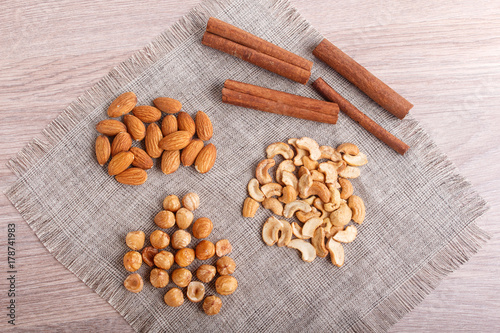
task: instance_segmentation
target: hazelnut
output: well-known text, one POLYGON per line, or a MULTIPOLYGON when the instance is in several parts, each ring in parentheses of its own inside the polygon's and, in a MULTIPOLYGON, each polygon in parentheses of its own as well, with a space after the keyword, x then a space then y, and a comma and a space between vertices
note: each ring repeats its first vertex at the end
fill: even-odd
POLYGON ((179 198, 175 195, 170 195, 166 197, 163 202, 163 207, 164 209, 172 212, 176 212, 181 206, 181 204, 179 198))
POLYGON ((225 256, 218 259, 216 263, 217 269, 217 271, 221 276, 233 274, 235 270, 235 264, 234 260, 229 257, 225 256))
POLYGON ((155 216, 154 221, 157 226, 161 228, 166 229, 173 227, 175 224, 175 215, 172 211, 162 210, 155 216))
POLYGON ((187 229, 191 224, 193 220, 194 216, 192 212, 185 208, 180 208, 176 213, 176 222, 179 229, 187 229))
POLYGON ((212 221, 208 218, 204 217, 201 217, 196 220, 193 225, 192 230, 193 236, 199 239, 205 238, 209 236, 213 229, 213 225, 212 221))
POLYGON ((205 292, 205 288, 204 286, 201 282, 193 281, 188 284, 186 295, 188 299, 192 302, 199 302, 203 299, 205 292))
POLYGON ((132 231, 126 234, 126 245, 133 250, 139 250, 143 248, 145 239, 145 233, 142 231, 132 231))
POLYGON ((145 247, 142 251, 142 259, 148 266, 152 267, 154 264, 154 257, 159 251, 153 247, 151 246, 147 246, 149 247, 145 247))
POLYGON ((232 276, 221 276, 216 280, 215 284, 216 290, 219 294, 224 295, 229 295, 233 293, 237 288, 237 284, 238 286, 237 280, 232 276))
POLYGON ((169 306, 173 307, 177 307, 183 304, 184 300, 184 298, 183 294, 181 290, 177 288, 172 288, 165 294, 164 299, 165 303, 169 306))
POLYGON ((197 278, 201 281, 205 283, 207 283, 211 281, 215 276, 216 272, 216 268, 214 266, 210 265, 203 264, 197 269, 196 274, 197 278))
POLYGON ((190 244, 191 240, 191 234, 188 232, 184 230, 179 230, 175 231, 171 238, 171 246, 175 249, 179 249, 184 248, 190 244))
POLYGON ((169 235, 166 233, 160 230, 156 230, 151 233, 150 238, 150 242, 153 247, 157 249, 161 249, 165 248, 169 245, 170 239, 169 235))
POLYGON ((140 292, 143 288, 143 281, 140 275, 136 273, 129 275, 124 281, 124 285, 126 289, 134 293, 136 293, 140 292))
POLYGON ((151 270, 150 275, 150 281, 153 286, 157 288, 162 288, 168 285, 169 281, 169 276, 167 272, 165 270, 157 268, 155 268, 151 270))
POLYGON ((219 240, 216 244, 216 252, 217 256, 221 257, 231 253, 232 249, 232 245, 230 244, 229 240, 225 239, 221 239, 223 240, 219 240))
POLYGON ((181 267, 185 267, 190 265, 194 260, 195 256, 195 252, 193 249, 189 248, 183 248, 179 250, 178 250, 176 254, 175 255, 175 262, 181 267))
POLYGON ((178 286, 181 287, 186 287, 191 281, 192 277, 192 273, 188 270, 184 268, 179 268, 174 270, 171 274, 172 281, 178 286))
POLYGON ((222 304, 222 302, 220 298, 216 296, 207 296, 204 301, 203 304, 203 308, 204 312, 208 315, 214 315, 218 314, 221 308, 222 304))
POLYGON ((189 210, 192 211, 196 210, 199 206, 200 204, 200 200, 199 196, 195 193, 192 192, 185 195, 182 200, 182 205, 189 210))
POLYGON ((214 256, 215 254, 215 245, 211 242, 207 240, 202 240, 197 244, 196 249, 196 258, 201 260, 205 260, 210 258, 214 256))
POLYGON ((138 270, 141 267, 142 263, 142 257, 140 253, 135 251, 129 251, 124 255, 123 260, 124 266, 127 271, 134 272, 138 270))
POLYGON ((154 256, 154 264, 158 267, 166 270, 170 269, 174 262, 174 258, 173 254, 167 251, 162 251, 160 252, 154 256))

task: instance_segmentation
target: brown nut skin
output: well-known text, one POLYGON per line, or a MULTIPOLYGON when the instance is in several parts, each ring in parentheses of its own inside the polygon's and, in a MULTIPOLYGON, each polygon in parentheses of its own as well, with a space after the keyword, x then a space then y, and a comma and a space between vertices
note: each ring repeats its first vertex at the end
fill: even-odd
POLYGON ((196 258, 200 260, 206 260, 214 256, 215 254, 215 245, 211 242, 207 240, 202 240, 197 244, 196 249, 196 258))
POLYGON ((163 231, 159 230, 156 230, 151 233, 150 238, 150 242, 153 247, 157 249, 161 249, 165 248, 169 245, 170 241, 170 238, 168 234, 163 231))
POLYGON ((216 296, 207 296, 204 301, 203 304, 203 309, 206 315, 215 315, 219 313, 222 306, 222 302, 220 298, 216 296))
POLYGON ((139 274, 135 273, 130 275, 124 280, 124 285, 126 289, 134 293, 139 293, 143 288, 143 280, 142 278, 139 274))
POLYGON ((205 283, 209 283, 215 277, 216 273, 216 269, 214 266, 210 265, 203 264, 197 269, 196 273, 196 277, 201 281, 205 283))
POLYGON ((208 237, 211 233, 213 229, 213 225, 212 221, 208 218, 204 217, 201 217, 196 220, 193 225, 192 230, 193 236, 198 239, 200 239, 208 237))
POLYGON ((162 251, 155 255, 153 260, 155 265, 156 266, 163 269, 167 270, 170 269, 174 262, 174 258, 173 254, 167 251, 162 251))
POLYGON ((236 279, 232 276, 221 276, 216 280, 215 284, 217 293, 221 294, 222 295, 229 295, 233 293, 234 293, 237 288, 238 284, 236 279))
POLYGON ((233 259, 229 258, 231 257, 224 256, 224 257, 219 258, 216 263, 217 271, 221 276, 229 275, 234 273, 236 265, 233 259))
POLYGON ((171 239, 171 244, 172 248, 177 249, 185 248, 186 247, 190 244, 191 240, 191 234, 188 232, 184 230, 176 230, 172 236, 171 239))
POLYGON ((173 307, 177 307, 183 304, 184 300, 184 298, 183 294, 181 290, 177 288, 172 288, 165 294, 164 299, 164 301, 168 306, 173 307))
POLYGON ((178 250, 174 258, 176 263, 181 267, 186 267, 188 266, 194 261, 195 257, 195 252, 193 249, 189 248, 183 248, 179 250, 178 250))
POLYGON ((181 287, 185 287, 188 286, 192 279, 192 273, 188 270, 184 268, 177 268, 179 269, 175 269, 171 274, 172 283, 173 281, 177 286, 181 287))
POLYGON ((175 224, 175 215, 173 212, 166 210, 162 210, 155 216, 154 221, 157 226, 161 228, 166 229, 173 227, 175 224))
POLYGON ((182 198, 182 205, 189 210, 192 211, 196 210, 199 207, 200 203, 200 199, 197 193, 192 192, 187 194, 182 198))
POLYGON ((151 246, 146 246, 142 251, 142 259, 144 263, 151 267, 154 265, 154 258, 157 253, 158 255, 159 250, 151 246))
POLYGON ((145 239, 145 233, 142 231, 132 231, 126 234, 126 242, 127 246, 133 250, 140 250, 143 248, 145 239))
POLYGON ((187 229, 191 224, 193 220, 194 216, 192 212, 186 208, 180 208, 176 213, 176 222, 179 229, 187 229))
POLYGON ((181 204, 179 198, 175 195, 169 195, 164 199, 163 203, 163 207, 164 209, 172 212, 176 212, 177 210, 181 208, 181 204))
POLYGON ((165 270, 157 268, 153 268, 150 273, 150 281, 152 285, 156 288, 162 288, 168 285, 169 281, 169 276, 167 272, 165 270))
POLYGON ((223 240, 219 240, 216 244, 216 252, 217 256, 222 257, 232 252, 232 246, 228 239, 221 239, 223 240))
POLYGON ((129 251, 124 255, 123 260, 124 266, 127 271, 134 272, 138 270, 141 267, 142 263, 142 257, 140 253, 135 251, 129 251))

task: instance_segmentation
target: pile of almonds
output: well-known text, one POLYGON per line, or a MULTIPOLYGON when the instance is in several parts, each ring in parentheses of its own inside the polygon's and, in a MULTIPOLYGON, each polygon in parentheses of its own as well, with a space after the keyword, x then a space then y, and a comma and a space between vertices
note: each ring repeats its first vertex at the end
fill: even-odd
POLYGON ((357 237, 357 228, 350 221, 361 224, 365 216, 365 205, 361 198, 353 194, 354 189, 350 179, 360 177, 360 167, 368 162, 366 155, 360 152, 358 147, 351 143, 344 143, 335 148, 328 146, 321 146, 312 138, 304 137, 299 139, 294 138, 288 139, 288 144, 281 142, 271 144, 266 148, 267 159, 261 161, 256 168, 255 177, 248 182, 249 197, 245 199, 242 213, 244 217, 254 217, 260 204, 276 215, 291 219, 295 214, 297 221, 291 222, 271 216, 265 223, 262 230, 263 241, 270 246, 276 244, 280 247, 285 246, 299 250, 304 261, 311 262, 318 256, 325 257, 330 254, 332 263, 340 268, 344 262, 344 249, 342 244, 351 243, 357 237), (274 181, 268 170, 276 165, 274 157, 280 155, 284 159, 276 169, 274 181), (295 152, 290 146, 295 148, 295 152))
MULTIPOLYGON (((232 252, 232 246, 227 239, 220 240, 215 244, 205 239, 211 234, 213 227, 212 221, 205 217, 200 217, 193 223, 194 216, 193 212, 198 208, 200 203, 199 196, 195 193, 187 193, 182 200, 182 206, 178 197, 174 195, 167 196, 163 202, 163 210, 156 215, 153 222, 161 229, 153 231, 149 236, 150 245, 145 247, 146 234, 142 231, 132 231, 128 233, 125 240, 127 245, 131 250, 124 255, 123 261, 125 269, 130 272, 137 272, 141 267, 143 262, 152 268, 149 274, 150 283, 156 288, 166 288, 171 280, 176 286, 169 289, 164 295, 164 301, 168 306, 177 307, 184 303, 184 293, 182 288, 186 288, 185 294, 189 301, 197 303, 203 301, 203 310, 208 315, 218 314, 222 306, 222 301, 219 296, 212 295, 205 297, 205 285, 211 282, 215 277, 217 272, 220 276, 215 281, 216 292, 221 295, 229 295, 235 292, 238 285, 236 278, 232 277, 236 267, 235 261, 226 255, 232 252), (210 259, 215 255, 219 256, 214 266, 209 264, 201 264, 193 273, 188 268, 196 259, 203 261, 210 259), (191 234, 195 239, 201 239, 194 248, 189 247, 192 240, 191 234), (170 229, 177 225, 177 230, 170 235, 162 229, 170 229), (194 272, 198 281, 192 281, 194 272), (187 231, 192 224, 191 233, 187 231), (169 245, 173 250, 166 250, 169 245)), ((128 276, 124 282, 125 289, 137 293, 142 291, 144 284, 141 274, 135 273, 128 276)))
POLYGON ((196 170, 201 173, 206 173, 213 167, 217 153, 216 147, 211 143, 205 145, 204 141, 210 140, 213 134, 213 127, 210 119, 204 112, 198 111, 194 120, 187 112, 181 112, 182 104, 177 100, 166 97, 156 98, 153 102, 156 107, 145 105, 136 106, 138 97, 132 92, 126 92, 117 97, 108 108, 107 113, 110 118, 117 118, 123 116, 122 121, 115 119, 107 119, 100 122, 96 125, 96 130, 103 135, 97 137, 95 145, 95 152, 98 163, 102 166, 107 163, 111 155, 111 160, 108 165, 108 174, 115 177, 118 182, 129 185, 141 185, 147 180, 147 170, 153 167, 153 158, 161 158, 161 169, 164 174, 171 174, 179 168, 181 161, 184 166, 190 166, 194 164, 196 170), (139 142, 144 140, 145 151, 138 147, 132 147, 132 140, 139 142), (161 122, 161 129, 157 122, 162 118, 162 112, 167 113, 161 122), (114 137, 111 144, 108 137, 114 137), (192 138, 196 134, 198 138, 192 138))

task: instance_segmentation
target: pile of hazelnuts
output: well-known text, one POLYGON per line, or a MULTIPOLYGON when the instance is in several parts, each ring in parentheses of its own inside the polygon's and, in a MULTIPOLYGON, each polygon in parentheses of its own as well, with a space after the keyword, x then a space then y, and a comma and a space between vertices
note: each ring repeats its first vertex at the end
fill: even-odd
MULTIPOLYGON (((233 251, 230 242, 226 239, 220 240, 215 244, 206 239, 211 233, 213 229, 213 223, 209 218, 201 217, 192 223, 194 219, 193 212, 199 207, 200 201, 199 196, 195 193, 188 193, 182 199, 182 203, 176 195, 168 195, 163 202, 163 209, 155 216, 154 221, 157 226, 162 229, 170 229, 177 225, 177 230, 170 236, 166 231, 158 229, 149 234, 150 246, 144 247, 146 236, 143 231, 131 231, 126 236, 126 244, 131 250, 124 255, 123 261, 125 269, 130 272, 135 272, 141 268, 143 262, 152 268, 149 275, 150 284, 157 288, 165 288, 171 280, 177 287, 170 288, 164 295, 164 301, 168 306, 177 307, 184 303, 184 291, 180 288, 186 288, 186 296, 190 301, 195 303, 203 301, 203 310, 208 315, 218 314, 222 306, 222 300, 217 296, 213 295, 205 297, 205 283, 211 282, 218 272, 219 276, 215 282, 216 292, 221 295, 229 295, 235 292, 238 285, 237 280, 232 275, 235 270, 235 261, 226 255, 233 251), (207 264, 200 265, 196 270, 195 274, 198 281, 192 281, 193 273, 187 268, 197 259, 203 262, 213 257, 218 256, 215 266, 207 264), (191 244, 192 238, 188 230, 191 225, 192 236, 200 240, 194 248, 187 247, 191 244), (174 251, 167 251, 169 244, 174 251), (167 272, 173 267, 173 272, 167 272), (179 267, 174 267, 175 263, 179 267)), ((135 273, 128 276, 124 282, 125 288, 134 293, 140 292, 143 288, 144 283, 141 275, 135 273)))

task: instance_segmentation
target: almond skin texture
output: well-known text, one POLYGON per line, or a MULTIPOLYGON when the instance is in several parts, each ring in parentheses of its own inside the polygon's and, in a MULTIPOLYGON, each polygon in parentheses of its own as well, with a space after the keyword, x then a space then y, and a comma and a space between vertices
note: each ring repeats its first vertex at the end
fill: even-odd
POLYGON ((95 149, 96 157, 98 162, 102 167, 108 161, 110 156, 111 150, 109 139, 105 136, 101 135, 97 137, 95 144, 95 149))
POLYGON ((140 185, 144 183, 147 179, 147 173, 143 169, 137 168, 129 168, 114 177, 119 182, 126 185, 140 185))
POLYGON ((159 142, 159 146, 161 149, 168 150, 179 150, 184 148, 190 143, 192 135, 189 132, 185 131, 177 131, 166 136, 159 142))
POLYGON ((145 140, 145 144, 146 150, 149 156, 153 158, 159 158, 164 150, 159 147, 159 143, 163 138, 162 132, 159 127, 156 123, 151 123, 153 124, 148 125, 146 132, 145 140))
POLYGON ((168 115, 163 118, 161 126, 161 129, 164 137, 171 133, 178 131, 178 129, 177 118, 173 115, 168 115))
POLYGON ((111 156, 114 156, 120 152, 127 151, 129 150, 132 144, 132 139, 129 133, 125 132, 121 132, 117 134, 113 140, 111 147, 111 156))
POLYGON ((121 132, 126 132, 127 130, 125 124, 117 120, 111 119, 107 119, 99 122, 96 126, 96 130, 100 133, 109 136, 114 136, 121 132))
POLYGON ((213 128, 212 123, 208 116, 202 111, 198 111, 195 118, 196 131, 198 138, 204 141, 210 140, 213 134, 213 128))
POLYGON ((139 118, 139 119, 145 123, 153 123, 161 119, 161 111, 155 107, 146 105, 141 105, 143 106, 136 106, 132 111, 135 117, 139 118))
POLYGON ((174 114, 180 111, 182 107, 182 103, 177 100, 171 98, 165 97, 157 97, 153 102, 157 108, 163 112, 167 113, 174 114))
POLYGON ((184 112, 179 112, 177 116, 178 125, 178 129, 181 131, 185 131, 189 132, 192 136, 196 133, 196 129, 195 122, 191 116, 188 113, 184 112))
POLYGON ((168 174, 174 173, 179 167, 180 165, 180 151, 178 150, 173 151, 169 150, 167 150, 163 152, 161 162, 161 169, 163 173, 168 174))
POLYGON ((143 122, 138 118, 132 115, 125 115, 123 119, 123 121, 127 127, 128 132, 134 140, 139 141, 143 140, 145 136, 146 132, 146 128, 143 122))
POLYGON ((184 166, 191 166, 194 162, 199 153, 202 149, 204 145, 203 141, 199 139, 194 139, 182 150, 181 157, 181 161, 184 166))
POLYGON ((197 157, 195 161, 195 168, 198 172, 203 174, 207 172, 212 168, 214 164, 216 159, 217 151, 216 147, 212 144, 210 143, 201 150, 197 157))
POLYGON ((131 147, 130 150, 134 155, 134 159, 132 163, 133 166, 146 170, 152 168, 154 163, 151 157, 143 150, 139 148, 135 147, 131 147))
POLYGON ((134 159, 134 154, 130 152, 120 152, 111 159, 108 166, 108 174, 111 175, 117 175, 121 173, 127 169, 132 163, 134 159))
POLYGON ((111 104, 108 108, 107 113, 109 117, 119 117, 130 112, 137 104, 137 99, 136 95, 132 92, 125 92, 116 98, 111 104))

